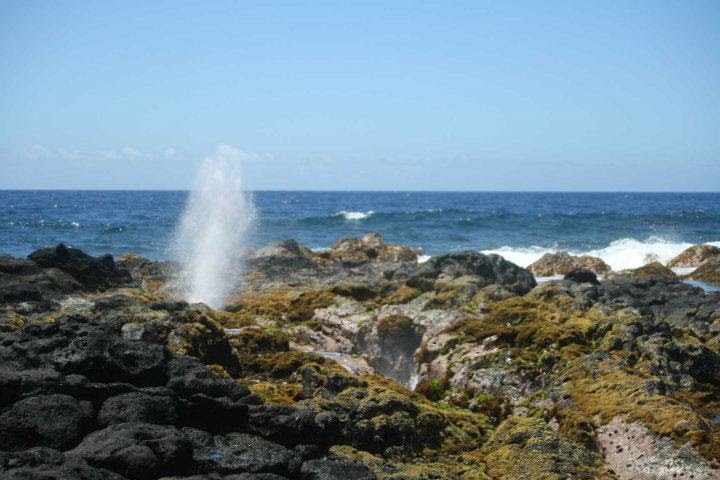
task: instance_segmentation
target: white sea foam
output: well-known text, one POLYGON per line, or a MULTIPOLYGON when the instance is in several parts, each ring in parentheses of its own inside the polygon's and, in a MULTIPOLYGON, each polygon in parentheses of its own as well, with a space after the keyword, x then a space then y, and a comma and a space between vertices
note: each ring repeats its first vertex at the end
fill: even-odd
POLYGON ((236 288, 241 277, 241 259, 244 251, 246 234, 254 216, 254 209, 251 197, 244 191, 240 166, 241 152, 227 145, 220 145, 213 156, 206 158, 197 174, 195 187, 190 194, 179 224, 176 228, 171 247, 171 255, 183 266, 178 280, 178 289, 190 302, 203 302, 215 308, 221 308, 230 293, 236 288))
POLYGON ((342 216, 345 220, 349 220, 353 221, 362 220, 366 219, 370 217, 374 214, 374 211, 361 212, 357 211, 347 211, 343 210, 334 214, 333 216, 342 216))
MULTIPOLYGON (((675 242, 656 237, 651 237, 643 241, 630 238, 625 238, 614 241, 604 248, 583 251, 573 250, 568 252, 575 255, 588 255, 598 257, 605 261, 614 270, 630 269, 641 267, 651 259, 655 259, 661 263, 665 263, 693 244, 685 242, 675 242)), ((550 248, 534 246, 530 247, 516 248, 506 246, 497 249, 483 250, 482 253, 495 253, 520 266, 526 267, 537 260, 546 253, 553 253, 563 250, 556 248, 550 248)), ((720 241, 707 243, 716 246, 720 246, 720 241)))

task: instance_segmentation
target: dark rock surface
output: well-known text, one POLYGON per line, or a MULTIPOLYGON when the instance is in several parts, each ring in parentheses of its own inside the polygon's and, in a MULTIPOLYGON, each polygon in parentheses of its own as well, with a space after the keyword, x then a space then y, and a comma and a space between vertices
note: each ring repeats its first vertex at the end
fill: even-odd
POLYGON ((493 284, 504 286, 516 294, 525 294, 536 285, 535 279, 529 271, 510 262, 495 254, 487 255, 472 251, 460 253, 444 255, 432 258, 417 267, 409 276, 406 282, 409 286, 425 291, 435 288, 435 284, 439 277, 455 279, 459 277, 468 276, 477 278, 479 288, 493 284))
POLYGON ((577 283, 589 283, 597 285, 599 282, 596 274, 592 271, 585 268, 575 268, 566 273, 564 277, 565 280, 570 280, 577 283))
POLYGON ((117 267, 111 255, 106 255, 99 257, 93 257, 77 249, 60 244, 55 247, 40 249, 30 254, 28 258, 43 268, 56 268, 71 275, 88 290, 103 290, 131 282, 132 278, 128 272, 117 267))

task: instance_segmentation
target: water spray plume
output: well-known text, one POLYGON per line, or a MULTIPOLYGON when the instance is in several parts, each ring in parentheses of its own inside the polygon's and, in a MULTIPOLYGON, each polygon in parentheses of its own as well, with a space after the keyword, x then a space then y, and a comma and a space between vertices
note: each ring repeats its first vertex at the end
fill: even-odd
POLYGON ((254 209, 251 197, 244 191, 240 163, 242 152, 226 145, 220 145, 213 156, 206 158, 198 171, 195 185, 189 196, 182 216, 174 234, 171 248, 173 257, 182 265, 177 281, 179 290, 189 302, 203 302, 214 308, 221 308, 228 297, 239 285, 242 274, 242 257, 246 237, 254 216, 254 209))

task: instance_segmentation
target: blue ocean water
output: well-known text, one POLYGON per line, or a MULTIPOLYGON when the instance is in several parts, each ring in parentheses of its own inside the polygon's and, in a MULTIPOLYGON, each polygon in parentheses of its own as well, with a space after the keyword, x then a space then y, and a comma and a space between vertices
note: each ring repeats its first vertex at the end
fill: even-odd
MULTIPOLYGON (((600 255, 615 268, 631 267, 651 255, 666 259, 693 243, 720 243, 720 193, 535 193, 461 192, 262 192, 253 193, 256 210, 256 220, 248 242, 256 246, 291 237, 313 248, 327 248, 342 236, 355 236, 374 231, 384 233, 386 240, 421 248, 428 255, 468 249, 497 252, 520 264, 527 264, 547 251, 565 250, 600 255)), ((94 254, 135 252, 153 258, 166 258, 170 237, 187 198, 187 192, 175 191, 0 191, 0 252, 22 257, 37 248, 64 242, 94 254)))

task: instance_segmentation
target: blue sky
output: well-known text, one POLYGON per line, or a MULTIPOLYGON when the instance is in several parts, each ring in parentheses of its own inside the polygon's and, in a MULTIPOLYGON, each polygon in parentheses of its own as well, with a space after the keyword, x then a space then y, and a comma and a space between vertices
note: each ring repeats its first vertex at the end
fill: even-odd
POLYGON ((505 2, 419 1, 208 2, 158 1, 52 2, 0 1, 0 188, 187 188, 201 159, 225 150, 243 159, 247 184, 252 189, 507 190, 717 190, 720 185, 720 2, 602 1, 505 2))

